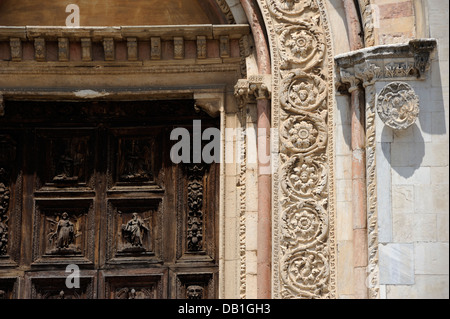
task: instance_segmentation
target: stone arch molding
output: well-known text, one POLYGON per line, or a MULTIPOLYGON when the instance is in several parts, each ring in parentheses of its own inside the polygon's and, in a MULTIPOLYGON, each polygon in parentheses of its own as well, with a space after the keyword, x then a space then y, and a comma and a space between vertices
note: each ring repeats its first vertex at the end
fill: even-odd
POLYGON ((263 16, 269 40, 272 60, 272 127, 279 129, 279 148, 273 150, 272 205, 272 227, 273 231, 272 292, 273 298, 336 298, 336 282, 334 197, 333 110, 334 101, 333 82, 333 57, 331 35, 324 0, 257 0, 263 16))

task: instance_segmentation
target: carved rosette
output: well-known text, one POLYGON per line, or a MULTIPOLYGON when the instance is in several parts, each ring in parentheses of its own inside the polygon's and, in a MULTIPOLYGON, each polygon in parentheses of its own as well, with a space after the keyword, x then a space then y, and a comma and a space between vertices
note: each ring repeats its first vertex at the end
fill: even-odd
POLYGON ((312 113, 310 114, 290 116, 282 123, 280 130, 280 138, 285 148, 295 153, 311 153, 322 150, 326 147, 327 139, 327 127, 324 119, 319 115, 312 113))
POLYGON ((332 130, 327 123, 332 123, 333 66, 331 49, 331 40, 323 2, 319 0, 260 0, 260 5, 272 24, 268 26, 269 37, 280 50, 274 53, 274 81, 272 98, 274 118, 274 125, 279 127, 280 153, 278 171, 274 172, 274 257, 273 297, 278 298, 331 298, 335 297, 334 262, 333 177, 332 130))
POLYGON ((408 84, 403 82, 392 82, 384 87, 378 95, 376 105, 378 114, 383 122, 388 126, 396 130, 402 130, 407 128, 414 124, 418 117, 420 109, 419 108, 419 99, 412 87, 408 84))
POLYGON ((323 39, 323 35, 319 28, 312 22, 311 22, 301 24, 292 26, 283 26, 278 28, 279 38, 281 49, 281 55, 283 62, 282 68, 289 69, 289 63, 300 66, 301 70, 309 70, 322 61, 325 49, 325 45, 323 39))

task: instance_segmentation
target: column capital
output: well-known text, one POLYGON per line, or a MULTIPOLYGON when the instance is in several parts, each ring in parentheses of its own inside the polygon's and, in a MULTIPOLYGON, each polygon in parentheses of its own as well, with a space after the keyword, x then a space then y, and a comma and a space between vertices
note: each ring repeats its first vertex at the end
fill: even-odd
POLYGON ((378 81, 393 81, 397 80, 408 81, 425 80, 431 64, 431 57, 437 46, 437 41, 434 39, 415 39, 406 44, 386 45, 382 45, 363 49, 339 55, 335 57, 336 67, 336 86, 341 89, 344 88, 350 91, 354 90, 357 79, 366 87, 373 84, 378 81))
POLYGON ((240 109, 246 105, 246 104, 253 103, 257 100, 269 100, 271 97, 271 75, 249 75, 247 79, 240 79, 235 86, 235 96, 238 100, 240 109))

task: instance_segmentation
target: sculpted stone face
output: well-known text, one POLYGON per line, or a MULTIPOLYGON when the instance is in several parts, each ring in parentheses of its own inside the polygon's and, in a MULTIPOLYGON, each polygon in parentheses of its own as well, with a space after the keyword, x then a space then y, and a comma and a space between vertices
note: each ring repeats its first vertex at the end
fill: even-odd
POLYGON ((202 299, 203 297, 203 287, 195 285, 191 286, 190 285, 187 289, 187 298, 190 299, 202 299))

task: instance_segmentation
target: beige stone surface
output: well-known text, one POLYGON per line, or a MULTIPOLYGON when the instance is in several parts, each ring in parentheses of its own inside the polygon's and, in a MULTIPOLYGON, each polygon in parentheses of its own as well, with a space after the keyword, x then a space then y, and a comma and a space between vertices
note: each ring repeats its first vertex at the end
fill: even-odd
POLYGON ((338 293, 340 296, 345 295, 351 295, 354 293, 353 256, 353 245, 352 241, 341 240, 338 242, 337 257, 338 262, 337 269, 337 275, 340 279, 338 282, 338 293), (341 280, 345 278, 347 280, 341 280))
POLYGON ((411 185, 393 185, 392 190, 392 208, 393 212, 397 214, 402 213, 406 214, 410 213, 414 213, 414 187, 411 185))
POLYGON ((415 275, 415 285, 387 285, 386 292, 388 299, 449 299, 449 279, 448 275, 415 275))

